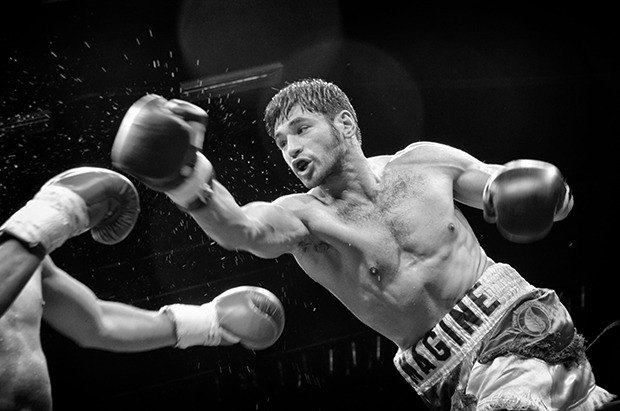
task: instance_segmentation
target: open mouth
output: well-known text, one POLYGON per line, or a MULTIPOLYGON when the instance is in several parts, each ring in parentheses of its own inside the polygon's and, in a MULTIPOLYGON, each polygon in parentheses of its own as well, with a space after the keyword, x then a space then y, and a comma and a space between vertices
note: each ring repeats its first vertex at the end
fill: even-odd
POLYGON ((308 167, 308 166, 310 163, 310 161, 301 159, 297 160, 296 160, 293 165, 295 170, 296 171, 300 173, 304 172, 308 167))

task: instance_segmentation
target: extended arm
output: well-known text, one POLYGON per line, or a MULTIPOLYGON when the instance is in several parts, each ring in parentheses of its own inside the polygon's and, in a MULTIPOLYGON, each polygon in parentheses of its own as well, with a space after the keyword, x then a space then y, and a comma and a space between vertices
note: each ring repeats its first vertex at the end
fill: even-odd
POLYGON ((99 300, 90 289, 56 266, 48 257, 43 263, 43 276, 44 320, 58 331, 72 339, 81 346, 116 351, 142 351, 174 345, 176 341, 173 324, 167 316, 156 311, 149 311, 121 303, 99 300))
POLYGON ((255 202, 241 207, 226 188, 215 179, 212 164, 200 151, 207 119, 206 114, 200 107, 180 100, 167 100, 155 95, 146 95, 130 107, 119 128, 111 153, 113 164, 139 179, 153 189, 165 193, 182 209, 191 214, 205 232, 225 248, 246 250, 264 258, 272 258, 293 250, 296 245, 308 232, 302 221, 286 206, 295 200, 284 198, 273 203, 255 202))
POLYGON ((192 216, 203 229, 208 234, 222 246, 228 249, 239 249, 247 251, 264 258, 274 258, 288 252, 292 252, 302 238, 308 235, 308 231, 305 225, 290 211, 282 204, 286 202, 287 198, 282 198, 273 203, 261 202, 253 202, 240 207, 226 188, 213 178, 212 183, 213 191, 205 205, 190 212, 192 216))
POLYGON ((83 167, 65 171, 46 182, 32 199, 5 221, 0 228, 0 316, 5 312, 27 283, 46 254, 51 252, 62 244, 69 238, 90 230, 93 238, 99 242, 110 244, 120 241, 128 235, 136 220, 139 209, 137 192, 128 179, 110 170, 98 168, 83 167))
POLYGON ((118 302, 99 300, 89 288, 60 269, 48 257, 42 264, 44 310, 43 319, 59 332, 73 340, 81 346, 119 352, 131 352, 146 351, 164 347, 186 348, 197 345, 227 345, 238 343, 253 349, 263 349, 272 345, 282 333, 284 324, 284 310, 279 300, 270 292, 259 287, 242 286, 227 290, 209 302, 201 305, 176 304, 165 306, 156 311, 148 310, 118 302))

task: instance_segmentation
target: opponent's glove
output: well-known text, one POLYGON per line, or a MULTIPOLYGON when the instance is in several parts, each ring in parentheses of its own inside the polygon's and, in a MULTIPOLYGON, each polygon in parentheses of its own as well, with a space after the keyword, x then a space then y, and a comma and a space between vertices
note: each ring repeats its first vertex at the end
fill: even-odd
POLYGON ((92 237, 97 241, 104 244, 115 244, 124 239, 134 227, 140 210, 138 193, 133 184, 125 177, 109 169, 90 167, 79 167, 61 173, 46 182, 32 199, 23 207, 10 217, 0 228, 0 236, 8 235, 18 239, 33 249, 37 249, 46 254, 61 246, 66 240, 90 229, 92 237))
POLYGON ((547 235, 551 229, 554 221, 558 221, 565 218, 573 207, 573 200, 571 192, 558 169, 553 165, 542 161, 532 160, 516 160, 506 164, 504 168, 499 170, 488 180, 483 192, 483 210, 485 220, 491 223, 496 223, 499 231, 503 236, 511 241, 519 243, 529 243, 540 239, 547 235))
POLYGON ((283 332, 285 320, 284 309, 279 299, 269 291, 260 287, 242 286, 225 291, 210 302, 202 305, 195 305, 175 304, 162 307, 159 311, 169 316, 175 325, 177 341, 176 348, 184 348, 197 345, 207 345, 232 344, 239 343, 248 349, 265 349, 274 344, 283 332))
POLYGON ((202 108, 185 101, 174 99, 169 101, 158 95, 148 94, 137 101, 130 107, 122 121, 113 144, 111 156, 114 165, 132 175, 154 190, 164 192, 182 208, 189 210, 199 208, 207 202, 211 192, 210 182, 213 177, 213 167, 201 152, 208 118, 206 113, 202 108))

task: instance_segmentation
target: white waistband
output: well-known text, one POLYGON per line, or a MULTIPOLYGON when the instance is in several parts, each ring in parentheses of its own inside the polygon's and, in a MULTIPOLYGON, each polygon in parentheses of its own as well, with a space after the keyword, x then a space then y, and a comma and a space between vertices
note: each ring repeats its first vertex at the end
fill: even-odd
POLYGON ((489 267, 476 283, 442 320, 429 331, 416 345, 404 350, 399 349, 394 358, 394 364, 402 375, 418 393, 422 394, 450 373, 480 342, 505 314, 515 301, 535 288, 526 281, 510 265, 497 263, 489 267))

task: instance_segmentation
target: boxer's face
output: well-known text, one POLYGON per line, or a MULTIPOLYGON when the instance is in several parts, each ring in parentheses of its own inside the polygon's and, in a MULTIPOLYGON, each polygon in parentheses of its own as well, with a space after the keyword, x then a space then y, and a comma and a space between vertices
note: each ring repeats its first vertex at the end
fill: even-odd
POLYGON ((275 125, 274 140, 289 167, 307 188, 313 188, 320 184, 331 174, 335 173, 339 166, 339 159, 343 149, 342 139, 338 130, 321 113, 312 113, 304 110, 299 106, 295 106, 287 116, 277 121, 275 125))

